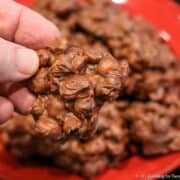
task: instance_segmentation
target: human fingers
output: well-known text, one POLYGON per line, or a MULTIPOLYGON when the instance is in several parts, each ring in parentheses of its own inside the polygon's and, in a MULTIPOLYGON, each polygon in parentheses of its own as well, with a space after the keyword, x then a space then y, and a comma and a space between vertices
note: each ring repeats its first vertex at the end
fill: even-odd
POLYGON ((5 96, 9 98, 9 99, 13 104, 17 110, 21 113, 26 114, 30 109, 35 99, 35 97, 31 94, 27 88, 23 87, 23 85, 21 84, 14 83, 9 83, 1 86, 0 94, 5 96))
POLYGON ((50 41, 59 37, 60 35, 59 31, 55 25, 49 21, 47 20, 37 13, 20 4, 16 3, 15 1, 9 0, 0 0, 0 20, 1 18, 0 25, 0 37, 4 37, 3 38, 26 46, 33 49, 38 49, 43 47, 47 45, 50 41))
POLYGON ((4 123, 4 122, 10 118, 14 110, 13 104, 7 99, 3 97, 0 96, 0 124, 4 123))
POLYGON ((13 82, 21 81, 30 77, 37 71, 39 64, 39 59, 36 53, 32 50, 16 44, 12 43, 1 38, 0 39, 0 83, 13 82))

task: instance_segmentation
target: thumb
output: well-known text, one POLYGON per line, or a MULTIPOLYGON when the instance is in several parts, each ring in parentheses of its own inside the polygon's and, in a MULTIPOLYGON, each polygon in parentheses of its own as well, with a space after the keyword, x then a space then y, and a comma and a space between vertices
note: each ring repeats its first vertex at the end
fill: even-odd
POLYGON ((37 71, 39 64, 39 60, 37 54, 32 50, 24 47, 7 41, 1 38, 0 39, 0 83, 13 82, 21 81, 30 77, 37 71))

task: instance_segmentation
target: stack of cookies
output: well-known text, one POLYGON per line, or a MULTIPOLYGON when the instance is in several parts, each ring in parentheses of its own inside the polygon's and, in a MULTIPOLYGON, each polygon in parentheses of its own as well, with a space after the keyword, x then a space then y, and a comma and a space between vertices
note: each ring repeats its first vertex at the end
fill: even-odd
POLYGON ((131 145, 135 146, 140 155, 153 156, 165 154, 180 150, 180 102, 178 102, 178 84, 180 80, 180 67, 176 58, 154 28, 140 17, 133 17, 123 10, 117 7, 109 0, 103 0, 99 1, 93 0, 80 1, 74 0, 39 0, 35 7, 37 11, 57 25, 61 32, 63 37, 47 47, 38 51, 40 59, 40 68, 36 75, 26 82, 27 86, 36 96, 36 100, 29 114, 24 116, 15 111, 14 115, 3 128, 3 140, 7 148, 20 159, 29 159, 35 157, 41 157, 49 160, 53 164, 70 172, 74 172, 89 178, 98 174, 108 167, 116 165, 122 160, 131 156, 131 145))

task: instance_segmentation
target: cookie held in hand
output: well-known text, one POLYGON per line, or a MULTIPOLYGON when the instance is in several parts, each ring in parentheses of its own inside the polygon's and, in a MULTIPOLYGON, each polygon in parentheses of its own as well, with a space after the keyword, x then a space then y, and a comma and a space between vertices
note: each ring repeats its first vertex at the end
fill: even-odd
POLYGON ((128 64, 123 61, 119 62, 108 53, 69 45, 67 44, 66 40, 58 40, 50 46, 44 49, 39 50, 38 52, 40 60, 40 67, 38 71, 27 83, 27 85, 36 98, 31 110, 30 115, 32 116, 34 123, 34 128, 33 133, 37 133, 41 136, 49 137, 55 140, 59 140, 73 134, 81 138, 89 137, 96 129, 97 115, 100 108, 104 103, 104 102, 113 100, 117 98, 123 86, 123 83, 128 74, 128 64))

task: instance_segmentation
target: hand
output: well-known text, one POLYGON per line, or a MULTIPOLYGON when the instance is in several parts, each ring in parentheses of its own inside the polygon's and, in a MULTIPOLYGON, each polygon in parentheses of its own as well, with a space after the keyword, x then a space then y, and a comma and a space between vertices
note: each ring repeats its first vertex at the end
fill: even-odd
POLYGON ((12 114, 15 108, 22 113, 26 113, 34 101, 34 97, 30 94, 26 88, 17 83, 32 76, 37 70, 39 65, 39 60, 37 54, 31 49, 38 49, 43 47, 47 45, 49 41, 56 38, 60 36, 58 29, 50 22, 31 10, 11 0, 0 0, 0 123, 6 121, 12 114))

